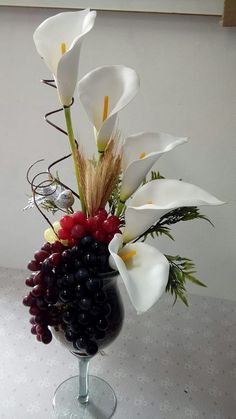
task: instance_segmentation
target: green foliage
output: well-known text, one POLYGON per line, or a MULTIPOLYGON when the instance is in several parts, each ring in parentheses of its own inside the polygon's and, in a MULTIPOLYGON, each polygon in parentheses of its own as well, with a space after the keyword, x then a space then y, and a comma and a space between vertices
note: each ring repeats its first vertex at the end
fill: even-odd
POLYGON ((151 177, 149 181, 151 181, 159 179, 165 179, 165 177, 161 175, 159 171, 158 172, 154 171, 151 171, 151 177))
POLYGON ((198 207, 194 206, 192 207, 183 207, 177 208, 171 211, 164 215, 160 218, 159 223, 162 225, 169 225, 174 224, 181 221, 189 221, 195 219, 203 219, 207 221, 213 226, 212 222, 204 215, 201 214, 198 207))
MULTIPOLYGON (((174 241, 174 239, 170 232, 171 231, 169 227, 159 226, 156 230, 156 226, 152 226, 142 237, 141 235, 143 243, 147 238, 149 236, 151 236, 153 238, 164 235, 169 237, 170 239, 174 241)), ((135 241, 137 241, 136 239, 135 241)))
POLYGON ((109 202, 108 200, 109 208, 109 212, 113 215, 115 214, 117 209, 120 202, 120 191, 121 183, 122 179, 121 176, 120 176, 117 181, 110 197, 109 202))
POLYGON ((166 288, 166 292, 168 292, 175 297, 174 305, 178 297, 186 306, 188 306, 188 302, 186 294, 186 290, 185 286, 187 280, 199 286, 205 287, 207 286, 193 275, 196 273, 194 263, 189 259, 184 257, 176 256, 165 255, 168 260, 170 264, 169 276, 168 281, 166 288))
POLYGON ((181 207, 173 210, 163 215, 156 224, 152 226, 144 233, 135 240, 136 241, 140 240, 145 241, 149 235, 153 238, 156 236, 166 235, 172 240, 174 240, 173 236, 171 235, 169 226, 181 221, 189 221, 195 219, 203 219, 209 222, 213 226, 210 220, 205 216, 200 213, 198 207, 181 207))
POLYGON ((158 172, 154 171, 151 171, 150 179, 145 178, 143 182, 143 185, 154 180, 161 179, 162 179, 166 178, 162 176, 158 170, 158 172))
POLYGON ((50 212, 54 215, 57 211, 61 211, 61 209, 57 207, 53 201, 49 199, 45 199, 44 201, 40 203, 40 207, 45 210, 45 211, 50 212))

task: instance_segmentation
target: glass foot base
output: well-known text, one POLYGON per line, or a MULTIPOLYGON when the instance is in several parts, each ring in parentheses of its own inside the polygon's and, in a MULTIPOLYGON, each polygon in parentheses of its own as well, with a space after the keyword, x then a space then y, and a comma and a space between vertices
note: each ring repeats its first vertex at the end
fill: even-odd
POLYGON ((78 400, 79 376, 74 376, 61 383, 54 394, 53 405, 56 416, 57 419, 65 419, 63 418, 72 419, 107 419, 111 418, 115 411, 117 402, 115 394, 113 390, 107 382, 95 376, 89 376, 89 401, 85 404, 81 404, 78 400))

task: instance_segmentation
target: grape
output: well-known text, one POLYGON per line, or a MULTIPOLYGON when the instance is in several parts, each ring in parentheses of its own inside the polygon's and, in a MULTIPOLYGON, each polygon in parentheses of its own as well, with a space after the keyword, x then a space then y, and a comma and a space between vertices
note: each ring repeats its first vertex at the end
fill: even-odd
POLYGON ((33 296, 35 297, 39 297, 43 295, 44 293, 44 287, 40 284, 36 285, 35 285, 32 290, 32 292, 31 290, 33 296))
POLYGON ((107 298, 105 293, 101 290, 99 292, 95 293, 94 298, 95 302, 98 303, 104 303, 106 301, 106 297, 107 298))
POLYGON ((38 271, 40 267, 39 263, 35 260, 31 260, 28 264, 27 267, 29 270, 34 271, 38 271))
POLYGON ((78 224, 76 225, 72 228, 71 233, 72 238, 77 239, 79 239, 83 237, 86 231, 85 227, 82 225, 78 224))
POLYGON ((25 284, 30 287, 33 287, 34 286, 34 282, 33 278, 28 278, 25 280, 25 284))
POLYGON ((96 336, 94 336, 96 340, 100 340, 104 339, 106 335, 105 331, 100 330, 96 330, 95 335, 96 336))
POLYGON ((35 300, 31 294, 28 294, 28 295, 24 297, 23 302, 24 305, 30 307, 31 307, 35 300))
POLYGON ((85 254, 83 260, 86 265, 91 267, 96 266, 97 260, 96 255, 90 252, 85 254))
POLYGON ((98 209, 95 214, 96 219, 100 222, 98 223, 101 224, 107 217, 107 211, 105 209, 101 208, 102 209, 98 209))
POLYGON ((90 340, 86 347, 86 351, 88 355, 94 356, 98 351, 98 347, 97 343, 91 340, 90 340))
POLYGON ((100 253, 97 257, 97 262, 100 267, 104 267, 107 263, 108 265, 108 255, 105 253, 101 254, 100 253))
POLYGON ((88 311, 89 311, 92 305, 92 301, 91 298, 87 297, 83 297, 85 298, 80 299, 78 303, 78 304, 81 309, 81 310, 88 311))
POLYGON ((50 243, 46 242, 46 244, 45 242, 41 248, 41 250, 43 250, 49 253, 51 253, 51 247, 52 245, 50 243))
POLYGON ((69 330, 66 330, 65 334, 65 338, 70 342, 71 342, 75 341, 77 337, 77 333, 73 332, 71 329, 67 329, 69 330))
POLYGON ((74 270, 74 266, 73 259, 70 259, 72 260, 67 262, 69 263, 64 263, 61 268, 61 272, 64 274, 72 273, 74 270))
POLYGON ((81 326, 77 323, 73 323, 69 326, 68 330, 71 330, 73 333, 78 335, 79 331, 81 330, 81 326))
POLYGON ((46 310, 48 308, 48 304, 47 303, 44 299, 43 297, 40 297, 36 299, 36 303, 37 307, 41 310, 46 310))
POLYGON ((44 312, 38 312, 40 313, 36 315, 35 318, 35 323, 37 324, 41 324, 39 325, 45 324, 45 323, 47 319, 47 318, 44 312))
POLYGON ((98 330, 105 331, 108 329, 109 324, 106 318, 101 317, 101 318, 98 319, 96 323, 96 326, 98 330))
POLYGON ((63 275, 63 277, 61 279, 62 286, 63 288, 72 287, 74 286, 75 282, 74 276, 71 274, 66 274, 68 275, 63 275))
POLYGON ((52 271, 52 267, 51 264, 50 264, 48 259, 46 259, 42 262, 41 267, 41 271, 46 274, 50 275, 52 271))
POLYGON ((62 315, 62 319, 64 323, 69 324, 73 323, 74 322, 76 318, 76 314, 75 310, 71 309, 67 309, 69 310, 64 311, 62 315))
POLYGON ((83 252, 80 246, 78 245, 73 246, 70 250, 71 254, 74 258, 78 258, 82 256, 83 252))
POLYGON ((85 337, 87 336, 82 335, 78 337, 75 343, 75 347, 76 345, 77 349, 81 350, 79 349, 86 349, 88 342, 87 338, 85 337))
POLYGON ((118 217, 114 216, 110 216, 110 217, 103 221, 102 227, 105 232, 107 233, 111 233, 115 232, 115 231, 119 225, 120 222, 118 217))
POLYGON ((89 324, 90 320, 90 316, 88 314, 84 313, 79 313, 78 317, 78 321, 81 325, 85 326, 89 324))
POLYGON ((51 342, 52 338, 52 334, 50 330, 48 329, 42 334, 41 339, 41 341, 45 344, 49 344, 51 342))
POLYGON ((38 315, 40 313, 40 309, 35 305, 32 305, 29 310, 29 313, 34 316, 38 315))
POLYGON ((91 249, 94 253, 99 254, 107 253, 107 247, 100 241, 94 241, 91 246, 91 249))
POLYGON ((54 287, 46 289, 45 298, 44 296, 45 301, 49 304, 56 304, 58 299, 58 291, 56 287, 54 287))
POLYGON ((61 255, 62 259, 62 262, 65 264, 71 263, 73 260, 73 255, 70 250, 71 249, 67 249, 63 251, 61 255))
POLYGON ((77 297, 83 297, 86 293, 86 289, 84 285, 82 284, 78 284, 75 288, 75 293, 77 297))
POLYGON ((66 230, 71 230, 72 226, 73 227, 75 223, 75 221, 72 216, 66 215, 65 216, 61 218, 60 223, 61 227, 66 230))
POLYGON ((76 212, 71 216, 74 222, 74 224, 80 224, 84 225, 86 222, 86 218, 85 214, 81 211, 78 211, 76 212))
POLYGON ((37 335, 36 328, 37 327, 35 324, 31 327, 31 331, 32 335, 37 335))
POLYGON ((41 335, 45 332, 46 328, 45 326, 37 324, 35 328, 36 328, 36 332, 38 333, 35 333, 41 335))
POLYGON ((107 235, 105 240, 107 244, 109 244, 113 238, 115 233, 111 233, 107 234, 107 235))
POLYGON ((87 326, 85 330, 85 333, 89 336, 91 337, 94 336, 94 335, 96 331, 94 327, 92 326, 87 326))
POLYGON ((68 240, 68 246, 73 247, 76 243, 76 239, 72 237, 71 236, 68 240))
POLYGON ((31 317, 30 320, 30 322, 33 326, 35 323, 35 317, 31 317))
POLYGON ((73 292, 69 289, 62 289, 59 293, 59 297, 61 301, 65 303, 70 302, 74 299, 73 292))
POLYGON ((43 276, 42 272, 39 271, 34 277, 33 280, 34 285, 43 284, 43 276))
POLYGON ((58 326, 60 324, 60 320, 59 317, 49 317, 47 323, 49 326, 58 326))
POLYGON ((81 260, 77 259, 74 261, 74 270, 77 271, 81 268, 82 268, 83 265, 81 260))
POLYGON ((65 248, 61 242, 57 241, 51 244, 51 249, 53 253, 62 253, 62 252, 65 248))
POLYGON ((86 282, 86 287, 91 291, 97 291, 101 289, 102 285, 102 281, 100 279, 96 278, 89 278, 86 282))
POLYGON ((89 232, 92 232, 97 230, 99 226, 99 220, 95 217, 91 217, 87 219, 86 223, 86 227, 89 232))
POLYGON ((92 237, 89 235, 87 235, 83 237, 80 241, 80 246, 84 249, 89 249, 94 241, 92 237))
POLYGON ((40 250, 38 251, 37 251, 34 253, 34 257, 37 262, 43 262, 49 255, 50 254, 46 251, 44 250, 40 250))
POLYGON ((103 310, 101 306, 97 304, 94 304, 91 309, 90 312, 91 315, 95 317, 96 317, 103 314, 103 310))
POLYGON ((93 235, 92 233, 94 239, 102 242, 103 240, 104 242, 105 236, 105 232, 101 229, 99 229, 95 231, 94 230, 93 235))
POLYGON ((44 283, 47 288, 53 287, 55 283, 55 281, 54 274, 52 275, 48 276, 50 275, 48 275, 44 277, 44 283))
POLYGON ((64 240, 68 240, 70 237, 70 233, 69 231, 62 228, 58 230, 57 234, 59 238, 59 239, 64 240))
POLYGON ((89 274, 88 270, 84 268, 80 268, 75 274, 74 276, 77 281, 86 280, 88 277, 89 279, 89 274))
POLYGON ((103 306, 103 313, 105 316, 109 316, 111 312, 111 305, 109 303, 105 303, 103 306))
POLYGON ((49 256, 48 260, 49 264, 53 267, 55 267, 59 266, 61 259, 61 254, 59 253, 53 253, 49 256))

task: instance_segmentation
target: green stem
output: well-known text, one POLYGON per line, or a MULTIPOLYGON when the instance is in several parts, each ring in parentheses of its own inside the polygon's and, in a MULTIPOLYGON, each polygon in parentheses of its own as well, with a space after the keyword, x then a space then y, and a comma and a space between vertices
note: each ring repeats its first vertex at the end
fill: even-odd
POLYGON ((117 208, 115 216, 116 214, 117 218, 122 212, 124 208, 125 204, 125 202, 120 201, 117 208))
POLYGON ((74 163, 74 167, 77 183, 78 190, 80 198, 81 206, 82 211, 86 214, 86 208, 84 199, 80 184, 80 176, 78 163, 77 154, 77 148, 75 140, 72 126, 71 115, 70 107, 64 107, 64 111, 67 129, 70 146, 74 163))

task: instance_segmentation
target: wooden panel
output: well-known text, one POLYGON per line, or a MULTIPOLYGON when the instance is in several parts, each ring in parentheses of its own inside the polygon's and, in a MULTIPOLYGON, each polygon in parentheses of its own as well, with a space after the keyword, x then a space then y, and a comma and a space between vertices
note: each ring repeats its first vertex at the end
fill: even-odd
POLYGON ((236 0, 225 0, 224 7, 223 22, 223 26, 236 26, 236 0))

